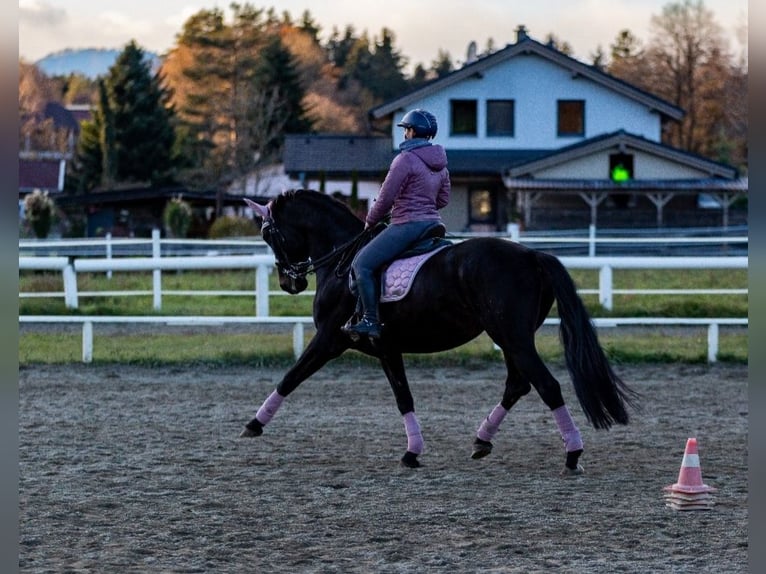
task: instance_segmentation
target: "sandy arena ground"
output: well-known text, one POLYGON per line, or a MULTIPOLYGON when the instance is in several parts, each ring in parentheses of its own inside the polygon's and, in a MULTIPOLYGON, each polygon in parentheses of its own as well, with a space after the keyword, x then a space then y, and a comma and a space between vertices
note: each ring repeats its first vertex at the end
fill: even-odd
POLYGON ((503 365, 480 368, 410 369, 409 376, 426 442, 420 470, 398 466, 407 444, 402 422, 382 372, 373 368, 329 364, 291 395, 260 439, 239 439, 239 432, 278 381, 283 371, 230 368, 157 369, 116 366, 32 366, 19 371, 20 572, 351 573, 565 572, 748 573, 748 399, 746 366, 669 365, 616 367, 623 378, 644 395, 643 409, 628 426, 600 432, 587 425, 564 369, 553 367, 584 438, 583 477, 560 478, 565 454, 552 417, 535 393, 527 396, 511 412, 494 441, 494 453, 480 461, 469 459, 475 428, 501 397, 503 365), (665 506, 662 487, 676 482, 687 437, 697 437, 704 483, 717 488, 712 510, 680 513, 665 506))

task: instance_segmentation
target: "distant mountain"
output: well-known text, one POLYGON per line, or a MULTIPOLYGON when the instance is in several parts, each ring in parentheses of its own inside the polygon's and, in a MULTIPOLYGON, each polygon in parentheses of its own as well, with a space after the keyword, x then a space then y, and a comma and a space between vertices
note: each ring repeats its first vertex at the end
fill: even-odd
MULTIPOLYGON (((66 49, 46 56, 35 63, 42 72, 49 76, 68 75, 73 73, 80 74, 92 79, 106 74, 121 52, 121 50, 115 49, 91 48, 87 49, 66 49)), ((153 70, 159 66, 160 60, 158 55, 147 51, 146 55, 153 60, 153 70)))

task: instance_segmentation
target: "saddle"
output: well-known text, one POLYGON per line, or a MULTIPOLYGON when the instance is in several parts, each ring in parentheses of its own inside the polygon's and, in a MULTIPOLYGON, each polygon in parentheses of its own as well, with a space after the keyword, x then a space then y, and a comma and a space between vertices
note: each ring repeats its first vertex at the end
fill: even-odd
MULTIPOLYGON (((379 302, 391 302, 400 300, 408 294, 417 272, 427 260, 440 250, 452 245, 451 241, 445 239, 446 229, 442 223, 437 222, 425 230, 417 240, 395 260, 382 268, 380 276, 381 288, 379 302)), ((351 292, 357 294, 356 282, 351 273, 349 277, 351 292)))

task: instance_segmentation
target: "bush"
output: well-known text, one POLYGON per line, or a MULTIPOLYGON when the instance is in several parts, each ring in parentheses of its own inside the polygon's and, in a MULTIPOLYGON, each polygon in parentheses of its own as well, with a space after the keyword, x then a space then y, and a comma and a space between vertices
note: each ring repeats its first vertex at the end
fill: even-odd
POLYGON ((175 238, 185 238, 187 234, 192 221, 192 210, 189 204, 184 201, 180 195, 172 199, 167 204, 163 213, 163 220, 165 225, 166 231, 175 238))
POLYGON ((232 237, 242 237, 257 236, 260 232, 259 226, 251 219, 240 216, 221 216, 214 221, 209 230, 208 235, 208 239, 218 239, 232 237))
POLYGON ((25 216, 34 233, 37 238, 42 239, 47 237, 50 231, 53 222, 54 208, 54 202, 49 196, 47 191, 42 192, 38 189, 36 189, 24 198, 25 216))

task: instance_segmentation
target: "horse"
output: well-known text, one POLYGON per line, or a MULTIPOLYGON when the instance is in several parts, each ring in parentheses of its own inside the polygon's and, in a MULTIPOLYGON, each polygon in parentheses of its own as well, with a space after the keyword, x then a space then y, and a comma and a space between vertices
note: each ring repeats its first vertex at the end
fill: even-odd
POLYGON ((501 400, 478 425, 470 457, 476 460, 492 453, 492 439, 512 407, 534 387, 545 405, 550 409, 564 443, 565 463, 561 474, 576 475, 584 472, 579 460, 584 448, 581 434, 563 398, 560 385, 536 351, 535 335, 556 302, 560 323, 559 333, 568 372, 585 417, 597 429, 608 429, 614 424, 629 424, 628 408, 640 397, 614 371, 604 353, 591 320, 569 273, 555 256, 498 237, 476 237, 441 248, 422 265, 407 295, 399 301, 380 303, 379 314, 383 327, 380 339, 352 338, 341 329, 358 305, 349 280, 350 260, 370 233, 345 203, 321 192, 304 189, 287 190, 264 205, 245 199, 260 223, 262 237, 273 251, 281 290, 294 295, 308 288, 307 274, 316 274, 316 289, 313 304, 315 335, 242 431, 241 437, 259 437, 282 403, 304 381, 330 361, 351 348, 378 359, 390 385, 405 428, 408 446, 400 461, 404 467, 417 468, 425 444, 404 366, 403 353, 432 353, 457 348, 485 332, 501 351, 508 372, 501 400))

